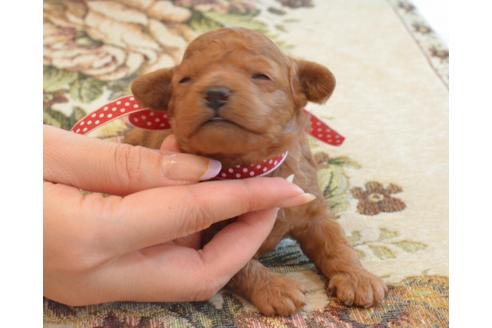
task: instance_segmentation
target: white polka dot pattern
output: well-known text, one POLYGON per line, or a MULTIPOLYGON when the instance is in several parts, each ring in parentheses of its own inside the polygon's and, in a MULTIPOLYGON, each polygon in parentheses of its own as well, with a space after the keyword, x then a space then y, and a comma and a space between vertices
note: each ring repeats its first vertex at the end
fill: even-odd
POLYGON ((318 118, 305 110, 305 111, 310 117, 310 124, 311 124, 309 133, 314 137, 319 140, 325 143, 335 146, 340 146, 344 142, 345 138, 322 121, 318 118))
POLYGON ((255 163, 248 165, 236 165, 233 167, 223 167, 219 173, 216 179, 240 179, 268 175, 282 165, 282 164, 288 156, 288 152, 284 152, 284 153, 278 156, 274 157, 270 159, 266 159, 259 163, 255 163))
POLYGON ((158 130, 169 129, 170 127, 169 121, 166 113, 154 111, 140 106, 140 105, 133 96, 129 96, 117 99, 103 106, 80 120, 72 127, 72 131, 79 134, 87 134, 96 129, 113 120, 128 116, 128 120, 133 126, 149 130, 158 130), (150 115, 153 119, 152 121, 147 119, 150 115), (96 116, 98 119, 94 121, 93 120, 96 116))

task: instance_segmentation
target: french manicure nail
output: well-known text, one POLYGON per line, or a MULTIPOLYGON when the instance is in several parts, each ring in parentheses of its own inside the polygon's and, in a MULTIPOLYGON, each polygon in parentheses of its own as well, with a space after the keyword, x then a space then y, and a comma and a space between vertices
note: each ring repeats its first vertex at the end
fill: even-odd
POLYGON ((200 181, 208 180, 216 176, 220 171, 222 167, 221 162, 212 159, 208 159, 207 168, 203 174, 200 179, 200 181))
POLYGON ((282 202, 279 206, 280 207, 288 207, 299 206, 310 202, 317 198, 316 197, 316 196, 310 193, 304 193, 287 199, 282 202))
POLYGON ((299 193, 304 193, 304 190, 296 184, 293 181, 295 176, 296 175, 292 174, 290 175, 284 179, 291 184, 296 188, 299 193))
POLYGON ((164 154, 161 160, 161 172, 165 177, 173 180, 186 181, 201 181, 210 179, 216 176, 220 171, 221 167, 221 163, 218 161, 199 156, 188 154, 178 153, 164 154))

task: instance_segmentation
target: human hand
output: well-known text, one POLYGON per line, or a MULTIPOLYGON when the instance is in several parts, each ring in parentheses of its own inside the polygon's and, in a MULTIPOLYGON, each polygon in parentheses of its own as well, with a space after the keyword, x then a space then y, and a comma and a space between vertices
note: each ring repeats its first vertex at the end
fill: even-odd
POLYGON ((69 305, 82 305, 113 301, 172 301, 205 300, 214 295, 238 271, 252 258, 271 230, 279 207, 297 206, 311 201, 315 196, 305 193, 297 186, 279 178, 258 178, 228 181, 195 182, 213 177, 220 169, 220 164, 202 157, 172 152, 173 142, 168 139, 159 151, 88 138, 45 125, 44 130, 44 296, 69 305), (238 217, 213 237, 202 249, 195 249, 187 238, 217 222, 234 217, 238 217), (93 192, 85 195, 79 189, 93 192))

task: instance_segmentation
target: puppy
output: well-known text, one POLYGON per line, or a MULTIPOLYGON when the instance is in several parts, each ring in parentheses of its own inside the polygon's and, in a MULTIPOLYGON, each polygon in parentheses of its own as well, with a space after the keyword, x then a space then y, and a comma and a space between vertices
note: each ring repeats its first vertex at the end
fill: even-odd
MULTIPOLYGON (((248 165, 288 152, 288 156, 284 164, 269 176, 286 177, 295 174, 295 183, 318 198, 306 205, 281 210, 271 234, 261 247, 257 255, 273 250, 282 239, 288 236, 298 241, 302 249, 327 279, 327 289, 346 305, 368 307, 380 303, 388 290, 383 281, 363 268, 355 252, 348 243, 340 226, 328 209, 318 186, 316 168, 306 135, 307 118, 303 110, 308 101, 322 103, 329 98, 335 86, 335 78, 327 68, 315 63, 291 58, 285 55, 264 35, 245 29, 221 29, 201 35, 188 46, 181 64, 172 68, 159 70, 140 77, 132 83, 132 92, 140 103, 155 110, 167 111, 178 145, 183 152, 202 155, 220 160, 225 168, 239 164, 248 165)), ((304 293, 295 281, 270 270, 253 258, 226 286, 251 302, 265 315, 291 315, 305 304, 304 293)), ((126 137, 126 142, 154 148, 158 148, 166 134, 134 129, 126 137)))

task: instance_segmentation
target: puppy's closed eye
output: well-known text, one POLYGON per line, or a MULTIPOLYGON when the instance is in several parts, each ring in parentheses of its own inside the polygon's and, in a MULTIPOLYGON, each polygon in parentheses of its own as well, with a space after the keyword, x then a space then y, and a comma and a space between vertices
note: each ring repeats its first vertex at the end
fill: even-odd
POLYGON ((191 77, 187 76, 183 77, 179 82, 181 84, 183 84, 191 81, 191 77))
POLYGON ((268 81, 272 79, 267 75, 262 73, 256 73, 252 75, 252 79, 257 80, 263 80, 268 81))

